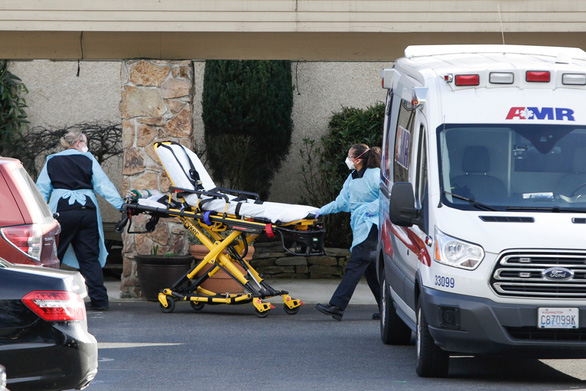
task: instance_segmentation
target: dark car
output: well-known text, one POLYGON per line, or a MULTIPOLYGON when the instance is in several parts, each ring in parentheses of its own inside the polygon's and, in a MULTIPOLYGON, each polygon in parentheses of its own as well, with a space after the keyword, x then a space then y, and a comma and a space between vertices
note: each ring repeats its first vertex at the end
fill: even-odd
POLYGON ((58 268, 60 264, 57 254, 57 242, 60 231, 59 223, 55 219, 43 197, 19 160, 10 158, 0 157, 0 257, 8 260, 12 263, 25 264, 58 268))
POLYGON ((31 266, 15 265, 0 259, 0 364, 5 367, 8 380, 8 387, 11 391, 24 390, 48 390, 81 389, 88 385, 97 373, 97 362, 98 352, 96 339, 88 332, 86 311, 84 299, 87 295, 84 279, 79 273, 31 266))

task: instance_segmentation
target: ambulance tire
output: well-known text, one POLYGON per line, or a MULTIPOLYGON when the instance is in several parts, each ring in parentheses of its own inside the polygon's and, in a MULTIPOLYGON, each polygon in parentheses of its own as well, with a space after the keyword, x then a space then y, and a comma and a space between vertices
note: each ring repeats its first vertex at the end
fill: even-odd
POLYGON ((417 306, 416 348, 417 354, 417 359, 416 372, 421 377, 427 377, 442 378, 447 376, 449 367, 449 354, 436 345, 429 331, 429 327, 424 314, 420 297, 417 306))
POLYGON ((383 271, 382 273, 380 286, 381 286, 380 330, 382 342, 389 345, 408 345, 411 341, 411 330, 397 314, 394 305, 390 292, 390 289, 386 281, 386 278, 383 271))

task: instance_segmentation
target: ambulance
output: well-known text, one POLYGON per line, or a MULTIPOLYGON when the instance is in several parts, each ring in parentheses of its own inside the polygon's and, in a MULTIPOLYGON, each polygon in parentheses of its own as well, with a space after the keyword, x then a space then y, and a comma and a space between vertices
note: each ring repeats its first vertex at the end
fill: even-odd
POLYGON ((409 344, 414 331, 417 351, 416 372, 422 377, 442 377, 448 375, 450 355, 498 355, 540 358, 567 358, 586 357, 586 51, 575 48, 499 45, 442 45, 438 46, 409 46, 391 69, 383 69, 383 86, 387 91, 381 166, 379 243, 376 258, 382 292, 380 336, 385 344, 409 344))

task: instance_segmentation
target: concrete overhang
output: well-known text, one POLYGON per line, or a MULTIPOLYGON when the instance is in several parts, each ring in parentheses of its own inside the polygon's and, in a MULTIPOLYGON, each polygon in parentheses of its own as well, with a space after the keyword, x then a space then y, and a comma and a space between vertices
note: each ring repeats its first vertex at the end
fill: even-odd
POLYGON ((504 37, 507 44, 531 44, 584 47, 586 40, 586 0, 529 1, 463 0, 445 1, 423 0, 418 1, 394 0, 168 0, 55 0, 49 1, 27 0, 3 0, 0 5, 0 59, 73 59, 100 60, 130 58, 191 59, 265 59, 375 61, 390 60, 401 56, 405 47, 411 44, 502 43, 504 37))

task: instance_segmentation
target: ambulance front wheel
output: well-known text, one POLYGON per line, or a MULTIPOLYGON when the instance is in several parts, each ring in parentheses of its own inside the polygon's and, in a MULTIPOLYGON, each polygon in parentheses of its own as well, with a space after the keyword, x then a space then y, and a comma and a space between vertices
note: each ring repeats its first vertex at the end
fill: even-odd
POLYGON ((166 299, 167 303, 167 307, 166 307, 161 303, 159 303, 160 309, 163 313, 170 313, 174 311, 175 307, 175 300, 173 297, 169 296, 167 296, 166 299))
POLYGON ((429 326, 423 312, 421 296, 417 302, 416 315, 417 319, 416 332, 416 350, 417 354, 416 367, 416 373, 421 377, 431 377, 442 378, 447 376, 449 367, 449 354, 436 345, 429 330, 429 326))

